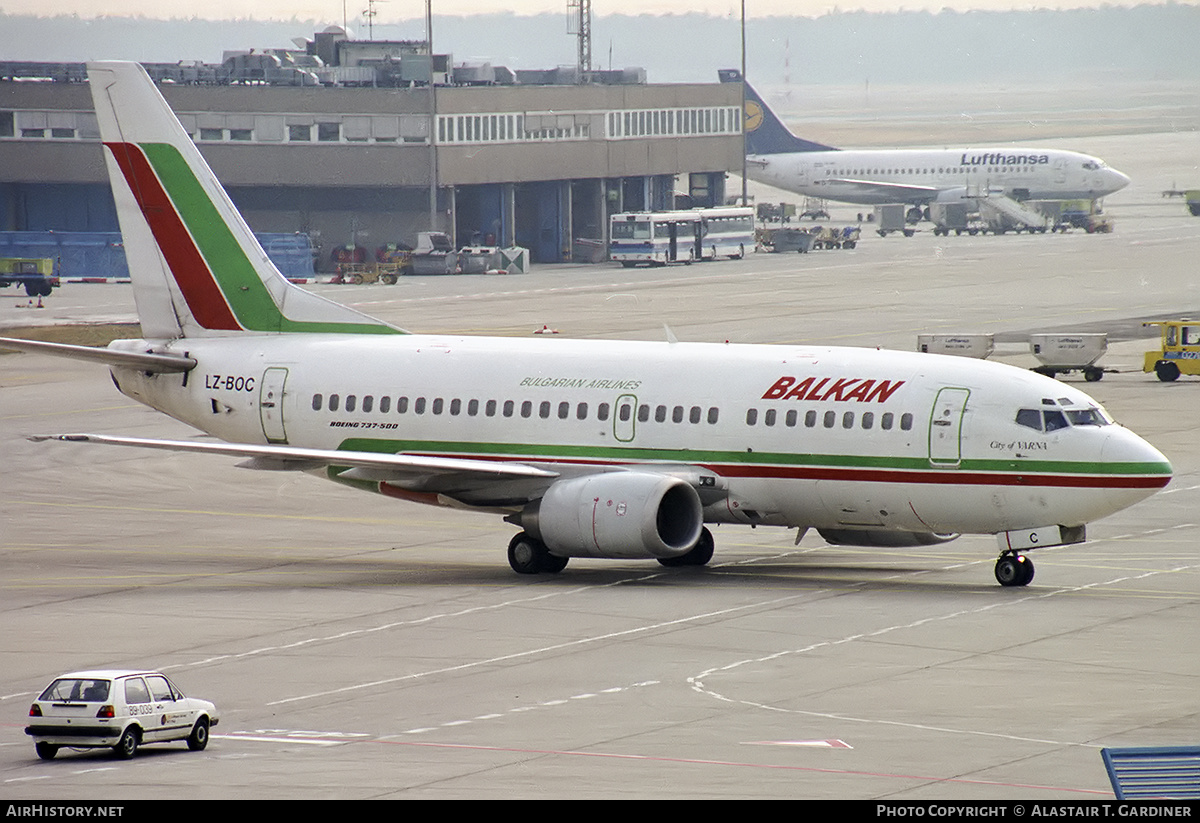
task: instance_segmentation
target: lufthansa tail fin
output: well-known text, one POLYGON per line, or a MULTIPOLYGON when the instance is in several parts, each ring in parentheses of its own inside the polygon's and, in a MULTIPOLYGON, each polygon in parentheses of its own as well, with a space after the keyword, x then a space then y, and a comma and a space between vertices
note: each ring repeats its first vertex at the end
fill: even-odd
MULTIPOLYGON (((797 137, 785 126, 747 81, 744 85, 745 91, 745 152, 750 155, 762 155, 835 150, 835 148, 797 137)), ((718 71, 720 82, 725 83, 741 82, 742 78, 738 70, 727 69, 718 71)))
POLYGON ((271 262, 208 165, 141 65, 127 62, 88 63, 89 79, 143 334, 147 338, 209 337, 245 333, 324 332, 329 333, 403 333, 400 329, 320 297, 289 283, 271 262))

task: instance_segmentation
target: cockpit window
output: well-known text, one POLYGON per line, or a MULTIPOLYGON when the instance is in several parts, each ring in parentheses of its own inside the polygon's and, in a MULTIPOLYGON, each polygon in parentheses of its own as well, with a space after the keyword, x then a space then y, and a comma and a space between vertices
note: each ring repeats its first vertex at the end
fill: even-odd
POLYGON ((1016 421, 1018 424, 1038 431, 1042 431, 1042 418, 1040 410, 1032 409, 1022 409, 1017 412, 1016 421))
POLYGON ((1063 411, 1056 409, 1019 409, 1016 415, 1015 422, 1019 425, 1038 431, 1051 432, 1073 426, 1107 426, 1113 422, 1103 410, 1095 405, 1084 409, 1070 409, 1063 411))
POLYGON ((1071 425, 1076 426, 1102 426, 1109 425, 1111 422, 1100 409, 1093 407, 1083 410, 1069 410, 1065 413, 1071 425))

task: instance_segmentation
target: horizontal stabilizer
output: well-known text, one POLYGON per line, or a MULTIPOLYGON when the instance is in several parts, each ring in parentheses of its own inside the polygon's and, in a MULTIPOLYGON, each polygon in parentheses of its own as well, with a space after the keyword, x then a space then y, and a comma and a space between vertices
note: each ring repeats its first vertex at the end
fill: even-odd
POLYGON ((114 366, 122 366, 154 373, 179 373, 191 371, 197 364, 193 358, 181 355, 149 352, 140 352, 7 338, 0 338, 0 348, 99 362, 114 366))

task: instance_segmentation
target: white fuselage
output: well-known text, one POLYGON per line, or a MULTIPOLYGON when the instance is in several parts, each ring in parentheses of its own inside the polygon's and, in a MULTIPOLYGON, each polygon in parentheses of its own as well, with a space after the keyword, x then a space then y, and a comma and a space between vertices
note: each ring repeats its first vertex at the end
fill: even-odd
MULTIPOLYGON (((677 476, 705 475, 715 494, 703 509, 706 522, 742 522, 805 527, 891 529, 919 532, 993 533, 1051 523, 1076 526, 1126 507, 1165 485, 1171 468, 1157 450, 1120 425, 1112 425, 1087 395, 1057 381, 1005 365, 936 355, 846 348, 422 336, 276 335, 175 341, 165 349, 187 351, 199 364, 188 376, 113 369, 121 391, 226 441, 510 461, 550 467, 563 476, 642 467, 677 476), (1017 422, 1022 408, 1030 414, 1095 410, 1091 424, 1039 431, 1017 422)), ((414 498, 504 511, 504 490, 488 486, 477 499, 463 493, 454 501, 414 498)), ((381 482, 375 490, 405 498, 404 491, 381 482)))
POLYGON ((804 195, 857 204, 925 203, 1002 194, 1021 200, 1097 199, 1125 187, 1130 179, 1095 157, 1065 150, 1008 148, 856 150, 816 151, 748 156, 747 172, 750 179, 804 195))

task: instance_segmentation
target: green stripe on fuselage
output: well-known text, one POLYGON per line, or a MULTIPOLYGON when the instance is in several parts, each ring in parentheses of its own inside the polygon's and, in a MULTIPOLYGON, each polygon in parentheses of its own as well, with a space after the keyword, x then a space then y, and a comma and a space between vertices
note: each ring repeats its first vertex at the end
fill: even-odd
POLYGON ((401 332, 384 324, 293 321, 282 314, 257 272, 210 198, 177 149, 169 144, 146 143, 140 145, 162 183, 238 321, 245 330, 263 332, 286 332, 388 334, 401 332))
POLYGON ((703 450, 659 449, 634 447, 620 448, 562 445, 350 438, 339 445, 340 450, 380 453, 414 453, 461 457, 502 457, 529 462, 568 460, 607 462, 641 462, 780 466, 807 468, 883 469, 900 471, 1022 473, 1036 474, 1085 475, 1158 476, 1171 474, 1169 464, 1150 462, 1105 463, 1084 461, 1004 460, 964 460, 954 466, 932 466, 928 458, 830 454, 804 454, 703 450))

